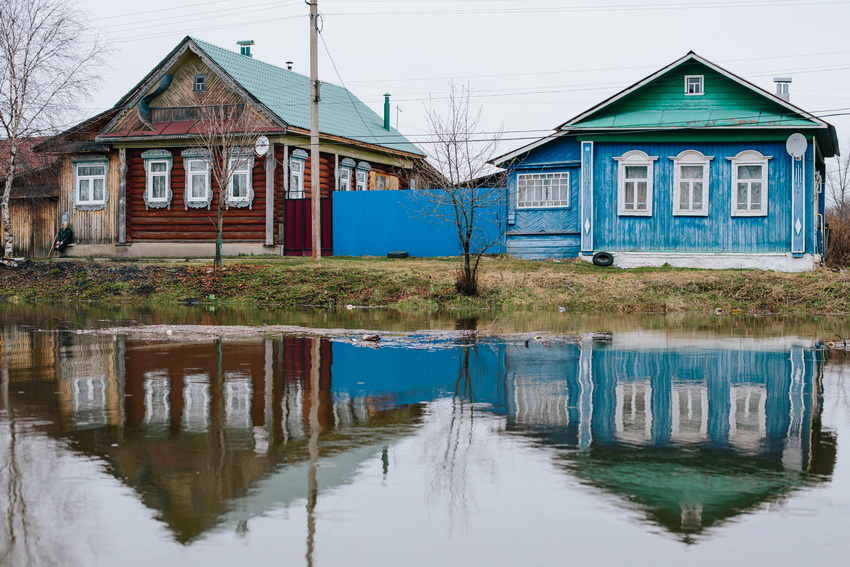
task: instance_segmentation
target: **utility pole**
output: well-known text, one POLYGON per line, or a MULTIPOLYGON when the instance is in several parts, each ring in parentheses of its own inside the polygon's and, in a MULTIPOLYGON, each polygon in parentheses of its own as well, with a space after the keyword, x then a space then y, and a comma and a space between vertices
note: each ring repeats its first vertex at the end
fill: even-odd
POLYGON ((320 260, 322 247, 321 238, 321 192, 320 169, 319 134, 319 117, 320 83, 318 77, 318 0, 309 1, 305 0, 310 5, 310 67, 311 93, 311 131, 310 136, 311 154, 311 182, 312 228, 312 255, 315 260, 320 260))

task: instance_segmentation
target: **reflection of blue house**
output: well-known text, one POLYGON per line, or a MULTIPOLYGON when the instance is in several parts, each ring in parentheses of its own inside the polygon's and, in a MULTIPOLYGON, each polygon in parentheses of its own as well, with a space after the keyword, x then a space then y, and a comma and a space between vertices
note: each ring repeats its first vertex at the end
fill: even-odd
POLYGON ((567 468, 586 483, 619 495, 647 512, 652 520, 685 537, 783 495, 816 479, 806 473, 832 471, 835 449, 819 430, 821 352, 804 345, 766 341, 671 344, 666 337, 653 346, 651 336, 643 334, 630 339, 615 335, 613 343, 595 343, 557 348, 533 347, 534 353, 507 354, 506 362, 509 429, 534 436, 547 444, 568 449, 564 454, 567 468))
POLYGON ((824 159, 838 154, 838 140, 833 126, 788 102, 788 79, 779 84, 780 93, 774 96, 692 52, 557 128, 555 133, 494 160, 495 164, 508 170, 509 204, 506 243, 508 254, 526 258, 581 257, 588 259, 602 252, 618 266, 663 265, 714 268, 744 267, 797 271, 812 270, 824 254, 824 159))

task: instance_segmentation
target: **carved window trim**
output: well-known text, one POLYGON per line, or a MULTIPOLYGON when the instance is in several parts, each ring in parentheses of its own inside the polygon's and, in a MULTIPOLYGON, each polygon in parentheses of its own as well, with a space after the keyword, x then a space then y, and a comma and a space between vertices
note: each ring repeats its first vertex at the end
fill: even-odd
POLYGON ((170 151, 162 149, 145 150, 141 155, 144 162, 144 166, 146 174, 146 182, 144 194, 144 200, 147 209, 154 208, 166 208, 170 210, 171 202, 173 195, 171 185, 171 175, 173 164, 173 157, 170 151), (165 193, 164 197, 158 198, 153 196, 154 177, 164 177, 165 181, 165 193), (153 171, 153 165, 161 163, 165 163, 165 172, 160 172, 153 171))
POLYGON ((186 209, 191 208, 205 208, 209 210, 212 202, 211 173, 210 153, 205 150, 194 148, 182 150, 181 155, 184 160, 185 179, 184 198, 184 204, 186 209), (202 197, 191 197, 192 179, 193 176, 203 176, 205 179, 205 195, 202 197), (196 170, 192 171, 192 165, 199 162, 205 164, 206 166, 204 171, 196 170))
POLYGON ((106 209, 109 198, 108 184, 109 160, 106 156, 100 155, 84 155, 72 157, 73 179, 73 202, 75 210, 84 211, 97 211, 106 209), (80 190, 82 185, 82 181, 88 181, 91 185, 92 192, 95 180, 101 180, 103 185, 103 199, 89 199, 84 201, 80 199, 80 190), (103 173, 95 175, 81 175, 80 169, 88 167, 99 167, 103 166, 103 173))
POLYGON ((241 148, 232 150, 229 165, 229 174, 226 195, 226 203, 228 207, 243 208, 247 208, 252 209, 252 205, 254 197, 254 193, 252 181, 254 162, 254 153, 252 148, 241 148), (234 196, 233 192, 237 176, 241 177, 244 176, 244 184, 246 192, 245 196, 234 196))

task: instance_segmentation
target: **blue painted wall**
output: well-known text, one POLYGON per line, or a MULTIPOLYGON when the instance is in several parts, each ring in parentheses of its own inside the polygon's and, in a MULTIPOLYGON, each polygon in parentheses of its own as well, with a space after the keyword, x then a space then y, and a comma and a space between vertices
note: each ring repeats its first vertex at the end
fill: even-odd
MULTIPOLYGON (((592 238, 594 250, 623 251, 762 252, 790 252, 792 235, 792 162, 783 142, 606 143, 602 138, 593 144, 593 217, 592 238), (732 165, 729 159, 746 150, 755 150, 773 158, 768 161, 768 215, 763 217, 735 217, 731 216, 732 190, 732 165), (674 163, 671 159, 686 150, 697 150, 713 158, 710 163, 709 216, 673 216, 673 185, 674 163), (658 158, 654 163, 653 211, 650 217, 619 216, 617 212, 618 196, 618 162, 614 159, 631 150, 640 150, 658 158)), ((527 258, 576 257, 580 249, 580 144, 575 138, 562 137, 534 149, 521 160, 511 165, 508 175, 508 227, 506 245, 509 254, 527 258), (516 182, 518 173, 570 171, 571 194, 570 207, 555 209, 516 209, 516 182)), ((815 171, 814 146, 810 143, 804 159, 804 215, 805 253, 821 254, 815 212, 823 203, 823 194, 815 196, 815 171)))
POLYGON ((510 255, 534 259, 576 257, 580 249, 579 204, 579 191, 581 178, 580 149, 578 142, 573 138, 559 138, 537 149, 512 165, 507 177, 508 189, 508 228, 506 234, 506 248, 510 255), (570 173, 570 194, 568 207, 524 209, 517 209, 517 174, 565 172, 570 173))
MULTIPOLYGON (((597 142, 594 146, 594 193, 595 217, 594 224, 595 246, 596 250, 655 251, 762 252, 791 252, 791 159, 782 143, 642 144, 597 142), (674 162, 669 158, 689 149, 698 150, 714 159, 710 163, 709 213, 707 217, 674 216, 672 210, 674 162), (768 215, 761 217, 735 217, 731 215, 732 189, 731 185, 732 165, 729 159, 744 150, 755 150, 773 158, 768 161, 768 215), (653 211, 651 217, 617 216, 618 164, 615 158, 631 150, 640 150, 658 158, 654 165, 653 211)), ((806 158, 805 194, 812 196, 812 160, 810 151, 806 158)), ((807 197, 806 225, 812 225, 812 199, 807 197)), ((811 233, 806 243, 806 253, 814 253, 811 233)))
MULTIPOLYGON (((455 225, 444 222, 426 212, 429 205, 418 196, 419 191, 379 191, 353 192, 333 193, 333 217, 334 255, 345 256, 384 256, 391 251, 405 251, 416 257, 454 256, 460 253, 455 225)), ((476 210, 476 226, 481 243, 497 240, 497 244, 488 249, 486 253, 505 253, 504 239, 499 237, 504 227, 504 205, 497 205, 476 210)))

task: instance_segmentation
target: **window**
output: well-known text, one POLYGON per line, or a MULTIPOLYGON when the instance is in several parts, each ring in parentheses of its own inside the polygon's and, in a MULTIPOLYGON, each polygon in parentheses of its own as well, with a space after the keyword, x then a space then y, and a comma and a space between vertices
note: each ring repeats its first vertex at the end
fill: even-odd
POLYGON ((641 151, 634 150, 626 153, 622 156, 614 159, 619 162, 618 173, 618 214, 622 216, 652 216, 653 189, 653 162, 657 160, 657 156, 650 156, 641 151))
POLYGON ((230 160, 230 179, 228 183, 226 197, 226 202, 228 206, 239 207, 251 207, 254 195, 252 185, 252 171, 254 162, 252 150, 248 149, 234 150, 233 154, 230 160))
POLYGON ((193 91, 197 92, 201 92, 206 91, 206 74, 195 74, 193 80, 193 91))
POLYGON ((355 173, 355 190, 360 191, 364 191, 368 190, 368 174, 371 169, 371 165, 366 162, 362 161, 357 164, 357 169, 355 173))
POLYGON ((681 152, 678 156, 671 158, 674 162, 673 214, 684 216, 707 216, 709 201, 709 163, 714 157, 704 155, 700 152, 693 150, 681 152))
POLYGON ((569 207, 569 172, 561 173, 527 174, 517 174, 517 208, 569 207))
POLYGON ((742 151, 733 158, 729 158, 732 163, 732 216, 767 216, 768 193, 767 163, 771 156, 765 156, 756 151, 742 151))
POLYGON ((108 168, 108 163, 105 159, 101 161, 80 161, 74 162, 74 195, 75 207, 82 210, 99 210, 105 208, 108 198, 106 183, 106 179, 108 168))
POLYGON ((161 208, 170 207, 171 197, 172 197, 170 176, 172 167, 172 154, 166 150, 149 150, 142 153, 146 175, 146 184, 144 196, 145 203, 147 208, 161 208))
POLYGON ((369 174, 373 177, 371 186, 372 185, 375 190, 399 190, 399 178, 395 175, 380 173, 374 171, 369 174))
POLYGON ((289 167, 289 186, 287 196, 290 199, 305 199, 304 180, 304 170, 307 157, 307 152, 300 149, 295 149, 291 155, 289 167))
POLYGON ((685 77, 685 91, 684 91, 686 95, 704 95, 704 77, 702 76, 689 75, 685 77))
POLYGON ((210 172, 210 156, 208 151, 201 149, 191 148, 181 151, 185 173, 184 203, 186 207, 209 209, 212 201, 211 179, 210 172))
POLYGON ((357 166, 354 160, 350 158, 345 158, 340 163, 338 190, 343 191, 352 191, 352 185, 353 169, 357 166))

